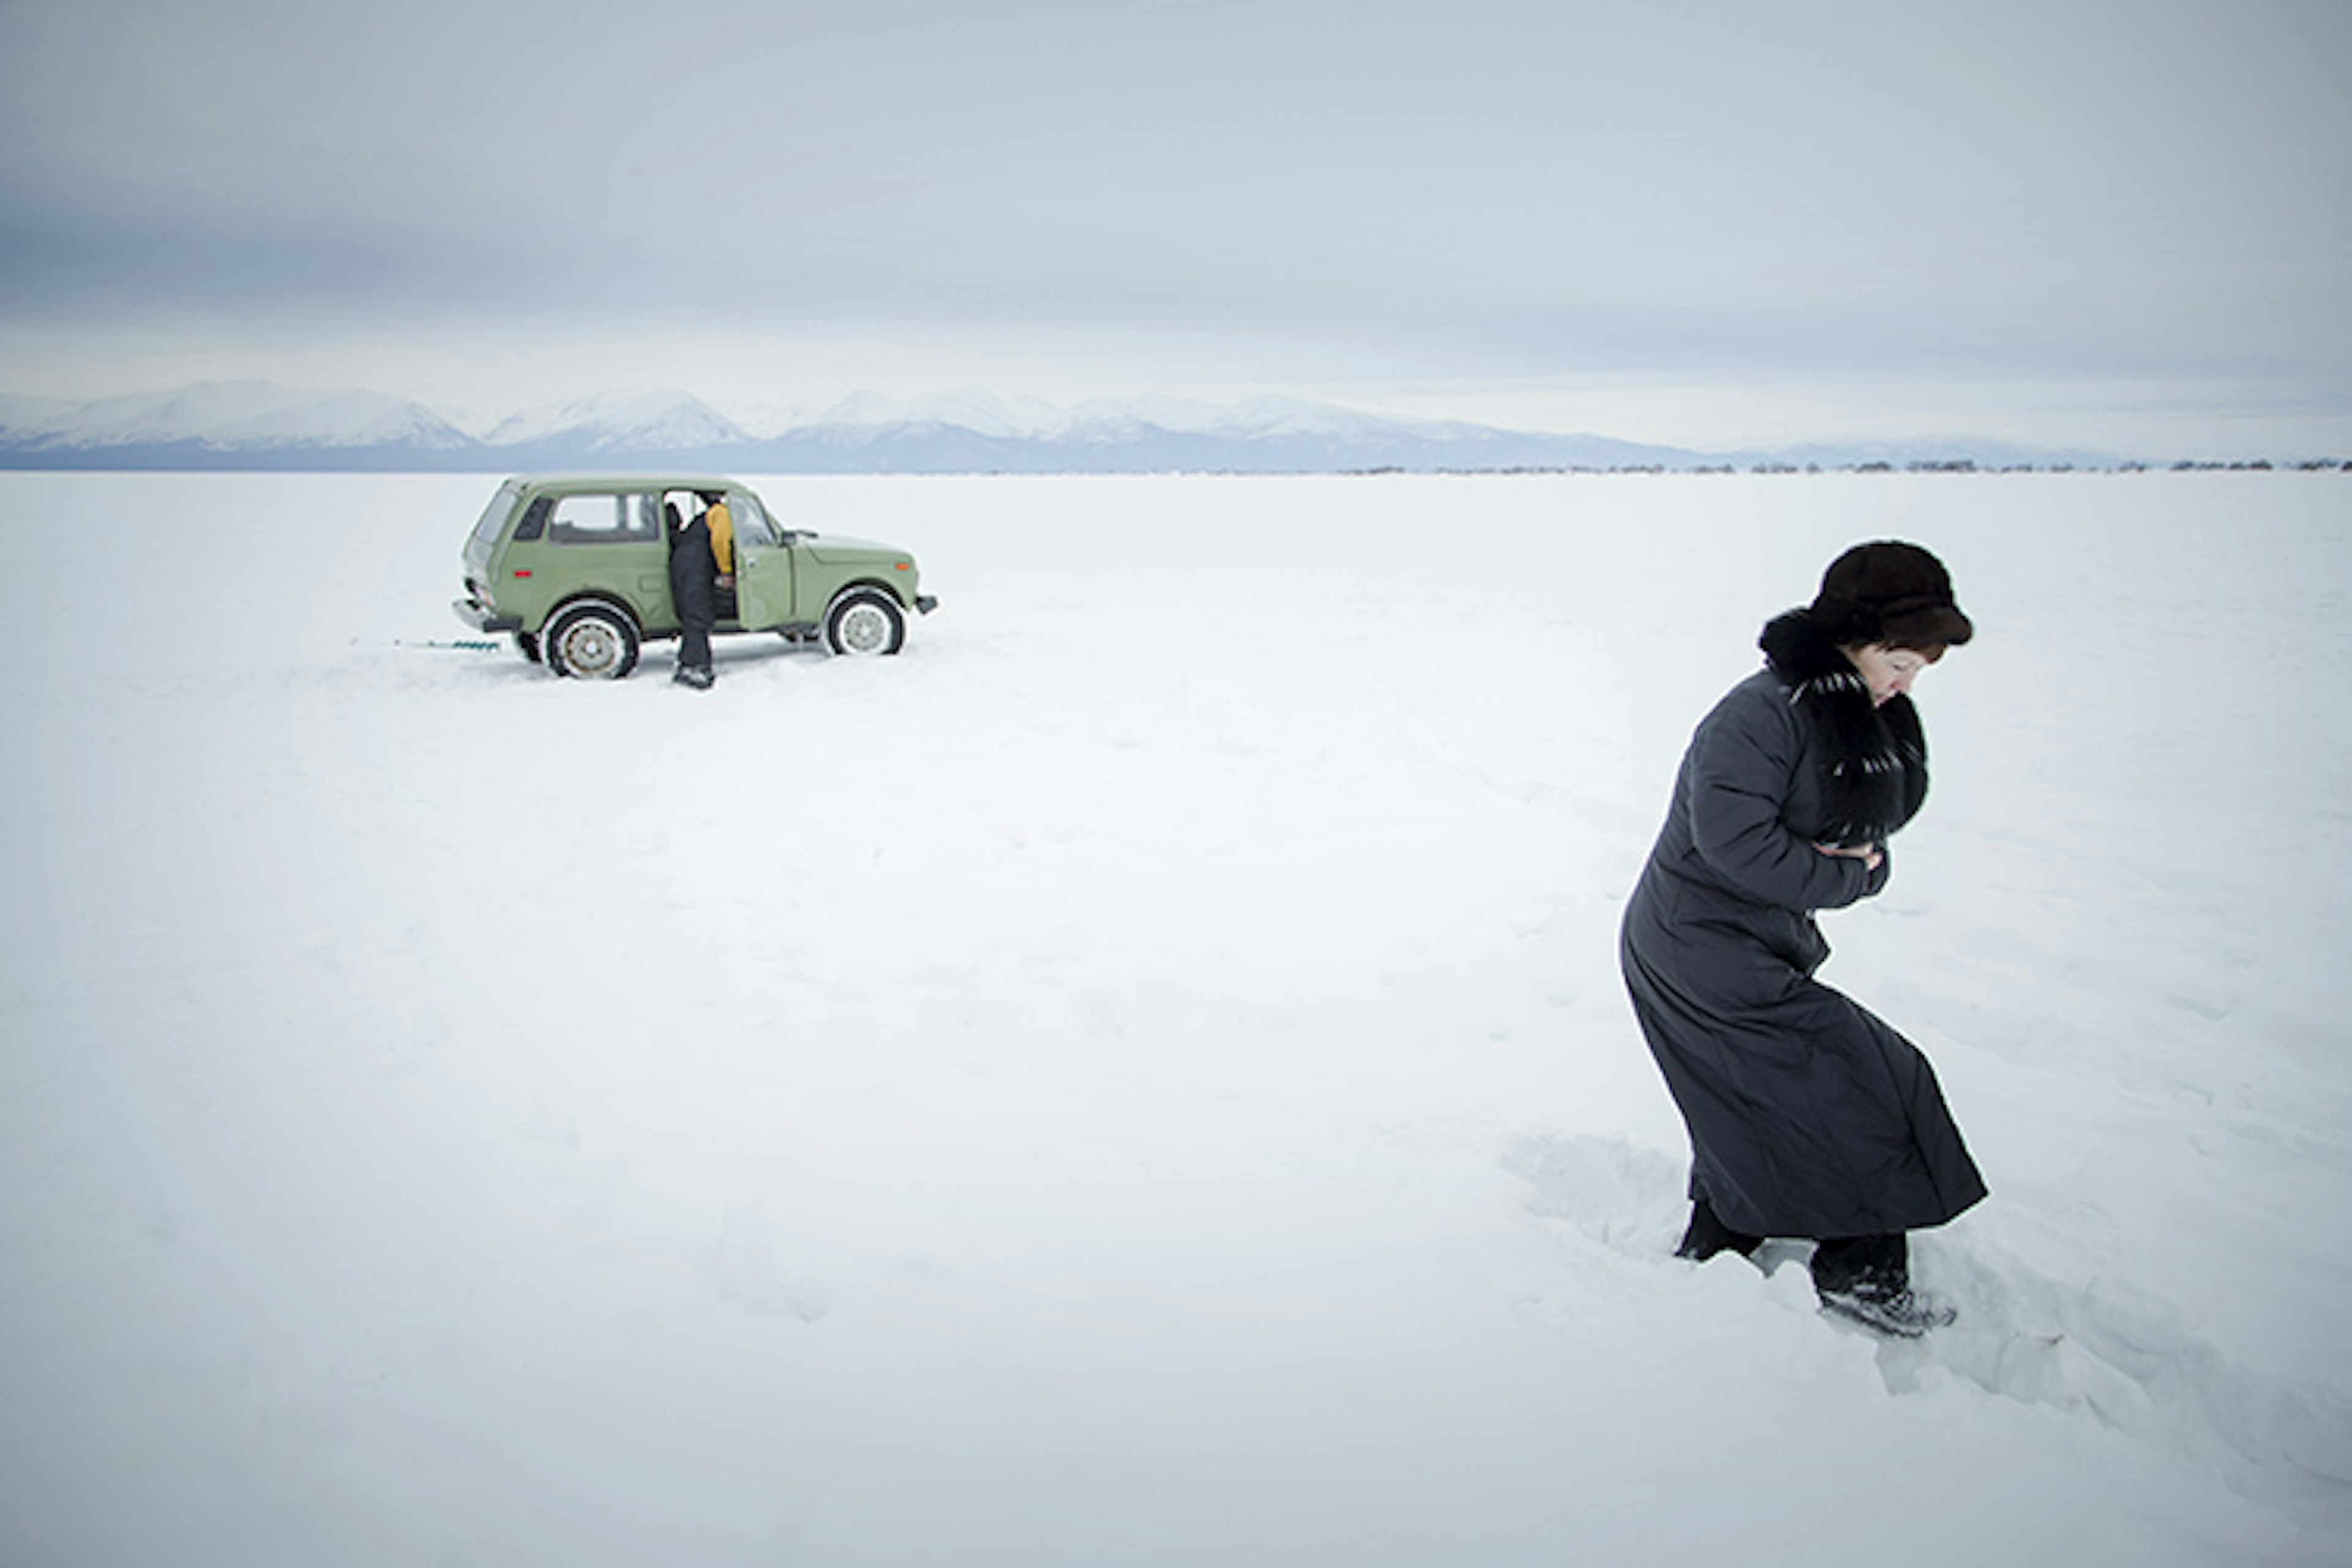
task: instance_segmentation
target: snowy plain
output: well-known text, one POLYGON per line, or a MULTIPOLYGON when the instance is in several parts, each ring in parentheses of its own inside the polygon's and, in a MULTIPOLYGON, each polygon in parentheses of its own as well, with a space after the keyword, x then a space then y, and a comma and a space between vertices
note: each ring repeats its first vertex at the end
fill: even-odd
POLYGON ((13 1564, 1297 1565, 2342 1563, 2352 1561, 2352 479, 2331 474, 752 480, 789 523, 908 545, 942 603, 897 660, 837 661, 770 639, 722 641, 715 691, 673 688, 662 647, 622 685, 562 683, 511 654, 453 647, 458 545, 494 479, 0 475, 0 555, 18 590, 8 659, 0 1034, 0 1559, 13 1564), (1616 978, 1613 932, 1689 730, 1844 544, 1891 535, 1936 548, 1982 631, 1920 684, 1937 783, 1882 899, 1826 918, 1830 980, 1884 1014, 1932 1056, 1994 1195, 1917 1247, 1919 1274, 1964 1314, 1922 1345, 1885 1345, 1820 1318, 1800 1268, 1675 1262, 1685 1143, 1616 978))

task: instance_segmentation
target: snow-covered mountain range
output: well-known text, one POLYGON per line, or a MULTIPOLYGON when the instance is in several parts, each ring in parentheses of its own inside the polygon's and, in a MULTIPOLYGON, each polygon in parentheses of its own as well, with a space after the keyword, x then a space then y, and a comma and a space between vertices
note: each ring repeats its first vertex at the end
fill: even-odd
POLYGON ((1057 406, 971 390, 914 405, 862 393, 826 408, 766 410, 731 417, 688 391, 604 395, 541 406, 486 423, 367 390, 300 391, 245 380, 79 402, 0 396, 0 468, 503 471, 579 467, 674 467, 767 473, 1342 472, 1371 470, 1677 469, 1766 464, 1967 463, 1990 467, 2113 466, 2110 454, 2031 448, 1979 439, 1813 446, 1798 454, 1708 452, 1584 435, 1531 433, 1458 422, 1376 416, 1327 405, 1268 396, 1224 405, 1163 397, 1057 406))
POLYGON ((458 451, 477 444, 475 437, 446 416, 411 402, 363 390, 299 392, 251 381, 200 384, 160 393, 113 396, 80 403, 0 396, 0 448, 9 453, 103 456, 193 446, 219 454, 354 450, 458 451))

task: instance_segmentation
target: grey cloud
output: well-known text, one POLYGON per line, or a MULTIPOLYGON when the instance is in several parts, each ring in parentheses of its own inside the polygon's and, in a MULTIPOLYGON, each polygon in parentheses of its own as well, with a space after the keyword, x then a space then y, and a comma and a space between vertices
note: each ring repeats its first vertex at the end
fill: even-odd
POLYGON ((2339 310, 2352 278, 2352 112, 2333 79, 2352 21, 2330 4, 1989 5, 1940 15, 1832 0, 1771 7, 1714 0, 1659 8, 1472 0, 1434 12, 1214 0, 1189 7, 1030 0, 1003 4, 583 4, 87 0, 79 7, 0 12, 0 311, 291 309, 372 317, 683 310, 719 321, 1023 322, 1389 336, 1548 364, 1801 359, 2125 363, 2284 357, 2315 374, 2343 363, 2341 333, 2322 325, 2298 343, 2293 321, 2339 310))

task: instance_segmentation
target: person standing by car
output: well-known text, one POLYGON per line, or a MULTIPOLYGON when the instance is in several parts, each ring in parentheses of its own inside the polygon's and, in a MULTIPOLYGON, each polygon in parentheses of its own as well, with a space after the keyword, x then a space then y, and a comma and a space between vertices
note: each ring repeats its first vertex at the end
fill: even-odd
POLYGON ((665 516, 670 531, 669 580, 681 632, 673 680, 698 689, 709 689, 715 682, 711 641, 719 577, 719 535, 711 521, 714 514, 726 533, 727 563, 731 576, 731 525, 721 499, 706 493, 704 511, 681 527, 677 504, 665 502, 665 516))
POLYGON ((706 506, 702 520, 709 531, 710 543, 716 572, 716 585, 722 595, 731 599, 734 587, 734 533, 730 511, 721 492, 703 492, 700 498, 706 506))
POLYGON ((1853 547, 1831 564, 1812 605, 1772 618, 1759 637, 1766 667, 1733 689, 1698 725, 1680 768, 1666 819, 1622 918, 1620 961, 1638 1021, 1692 1139, 1691 1218, 1677 1255, 1701 1260, 1729 1249, 1751 1256, 1768 1237, 1813 1238, 1812 1278, 1824 1310, 1888 1333, 1916 1337, 1953 1315, 1911 1289, 1907 1232, 1948 1223, 1987 1194, 1926 1058, 1890 1026, 1812 976, 1830 953, 1813 915, 1879 894, 1892 873, 1885 843, 1921 809, 1928 787, 1925 734, 1907 691, 1919 673, 1974 634, 1940 562, 1916 544, 1883 541, 1853 547))

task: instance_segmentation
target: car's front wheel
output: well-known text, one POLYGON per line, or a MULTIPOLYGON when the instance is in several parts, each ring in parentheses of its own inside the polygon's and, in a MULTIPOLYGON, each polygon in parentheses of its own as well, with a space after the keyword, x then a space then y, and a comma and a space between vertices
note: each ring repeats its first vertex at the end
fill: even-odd
POLYGON ((889 595, 878 589, 860 589, 843 595, 829 610, 824 624, 825 644, 836 655, 869 656, 896 654, 903 647, 906 627, 904 613, 889 595))
POLYGON ((557 674, 593 679, 618 679, 629 674, 637 660, 639 646, 635 631, 624 615, 605 605, 591 604, 572 606, 560 613, 547 626, 542 643, 546 662, 557 674))

